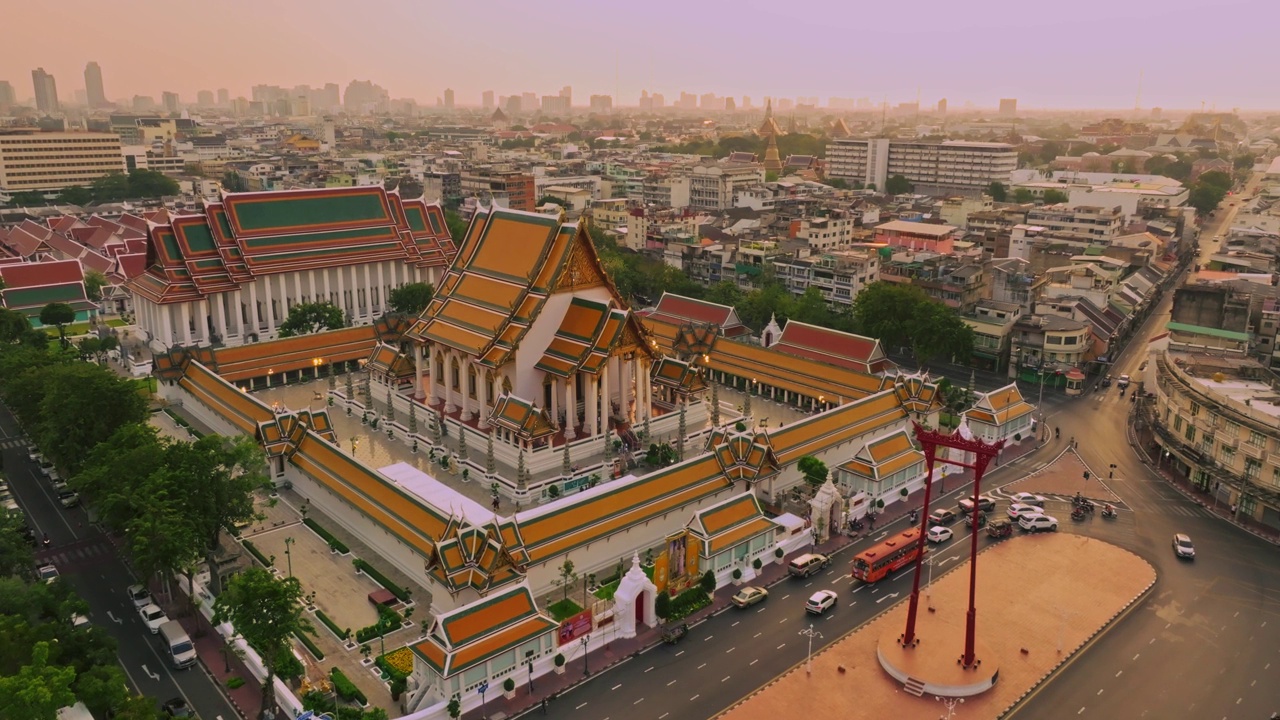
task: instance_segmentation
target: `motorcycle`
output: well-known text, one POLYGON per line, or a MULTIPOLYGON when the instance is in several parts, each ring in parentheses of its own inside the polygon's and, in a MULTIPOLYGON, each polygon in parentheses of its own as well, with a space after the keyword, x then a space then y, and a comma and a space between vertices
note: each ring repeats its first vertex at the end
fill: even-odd
POLYGON ((850 526, 853 531, 861 531, 864 526, 861 520, 855 519, 850 521, 850 526))
POLYGON ((44 533, 43 538, 43 546, 47 548, 51 545, 51 541, 47 533, 44 533))
POLYGON ((917 523, 918 519, 918 512, 914 510, 909 512, 908 518, 909 524, 913 525, 917 523))
POLYGON ((1104 508, 1101 513, 1101 517, 1108 519, 1113 519, 1117 517, 1117 512, 1112 508, 1104 508))
POLYGON ((1071 512, 1071 519, 1079 521, 1085 519, 1085 512, 1078 507, 1071 512))

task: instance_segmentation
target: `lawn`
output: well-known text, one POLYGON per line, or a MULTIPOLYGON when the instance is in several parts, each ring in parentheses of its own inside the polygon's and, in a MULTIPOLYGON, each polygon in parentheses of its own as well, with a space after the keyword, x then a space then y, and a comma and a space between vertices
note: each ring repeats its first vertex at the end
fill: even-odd
POLYGON ((583 609, 570 599, 564 599, 555 603, 546 608, 548 612, 555 621, 560 622, 579 613, 583 609))
MULTIPOLYGON (((86 322, 84 323, 76 323, 71 325, 65 326, 65 333, 68 338, 86 334, 90 331, 90 324, 86 322)), ((51 338, 58 338, 58 333, 56 326, 45 326, 42 328, 51 338)))
POLYGON ((111 327, 126 327, 129 323, 122 319, 118 318, 107 319, 106 324, 111 327))

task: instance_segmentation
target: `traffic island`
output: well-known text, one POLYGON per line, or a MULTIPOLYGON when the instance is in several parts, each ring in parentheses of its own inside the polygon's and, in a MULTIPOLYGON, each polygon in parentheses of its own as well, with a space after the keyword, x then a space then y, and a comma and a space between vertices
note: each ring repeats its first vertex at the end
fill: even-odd
MULTIPOLYGON (((965 696, 964 717, 997 718, 1007 713, 1149 591, 1156 579, 1154 567, 1134 554, 1094 538, 1066 533, 1047 533, 1013 538, 989 547, 978 556, 976 668, 967 671, 957 662, 963 653, 969 574, 965 561, 921 592, 916 630, 919 643, 909 651, 897 645, 906 623, 907 603, 901 602, 813 656, 811 676, 802 662, 720 715, 727 720, 787 717, 926 717, 939 712, 938 698, 965 696), (918 682, 910 683, 898 677, 904 672, 918 682), (985 684, 975 695, 965 693, 985 684), (891 672, 881 665, 887 657, 891 672)), ((873 603, 885 593, 909 591, 910 576, 868 587, 856 582, 843 593, 836 613, 854 603, 873 603)))

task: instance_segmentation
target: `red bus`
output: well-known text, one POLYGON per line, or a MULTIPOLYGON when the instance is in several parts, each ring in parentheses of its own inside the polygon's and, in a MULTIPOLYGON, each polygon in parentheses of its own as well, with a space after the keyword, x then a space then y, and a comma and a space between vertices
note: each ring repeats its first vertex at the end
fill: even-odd
POLYGON ((911 528, 886 539, 873 547, 857 555, 852 562, 852 577, 868 583, 879 581, 887 575, 912 563, 923 553, 927 553, 927 549, 921 550, 919 543, 920 533, 919 528, 911 528))

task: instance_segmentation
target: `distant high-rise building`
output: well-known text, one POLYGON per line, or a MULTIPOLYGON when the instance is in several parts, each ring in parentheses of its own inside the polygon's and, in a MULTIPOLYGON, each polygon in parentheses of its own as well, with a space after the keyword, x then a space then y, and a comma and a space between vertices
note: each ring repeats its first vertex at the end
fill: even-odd
POLYGON ((724 110, 724 103, 722 98, 717 97, 715 93, 704 93, 700 98, 700 109, 707 110, 724 110))
POLYGON ((741 108, 745 110, 753 107, 751 99, 749 96, 742 96, 741 108))
POLYGON ((455 95, 454 90, 450 89, 445 89, 443 95, 443 101, 445 109, 454 109, 455 95))
POLYGON ((779 111, 785 111, 793 109, 793 101, 788 98, 783 98, 779 100, 778 107, 779 111))
POLYGON ((59 105, 55 78, 41 67, 32 71, 32 76, 37 109, 42 112, 55 112, 59 109, 59 105))
POLYGON ((491 90, 487 90, 482 92, 482 109, 489 110, 494 108, 494 91, 491 90))
POLYGON ((647 90, 642 90, 638 105, 638 108, 642 111, 652 111, 652 100, 647 90))
POLYGON ((4 108, 16 104, 16 94, 13 87, 9 81, 4 81, 0 80, 0 108, 4 108))
MULTIPOLYGON (((1150 114, 1152 119, 1160 119, 1162 116, 1162 112, 1163 112, 1161 107, 1152 107, 1150 114)), ((3 105, 2 93, 0 95, 0 105, 3 105)))
POLYGON ((162 103, 166 111, 172 113, 178 112, 179 106, 179 96, 177 92, 164 91, 162 94, 162 103))
POLYGON ((1017 116, 1017 98, 1004 98, 999 100, 999 115, 1003 118, 1012 118, 1017 116))
POLYGON ((89 185, 95 180, 113 172, 122 172, 125 168, 119 134, 103 132, 39 132, 33 129, 7 132, 0 144, 0 190, 9 192, 58 190, 73 185, 89 185))
POLYGON ((522 97, 518 95, 513 95, 506 98, 505 108, 508 115, 512 115, 520 113, 522 110, 522 97))
POLYGON ((221 107, 228 107, 230 104, 230 98, 228 89, 222 88, 217 90, 217 104, 221 107))
POLYGON ((559 96, 572 98, 572 87, 567 85, 563 86, 559 92, 559 96))
POLYGON ((538 95, 536 93, 528 92, 521 93, 521 108, 527 112, 536 112, 540 107, 540 103, 538 95))
POLYGON ((315 98, 312 103, 312 109, 327 112, 335 112, 341 108, 342 102, 340 86, 336 83, 326 83, 322 89, 318 90, 315 98))
POLYGON ((569 97, 561 95, 546 95, 541 98, 541 109, 544 114, 568 114, 571 110, 569 97))
POLYGON ((678 104, 678 108, 686 110, 697 110, 698 97, 694 94, 681 91, 680 98, 678 104))
POLYGON ((591 95, 589 104, 591 112, 600 113, 606 113, 611 112, 613 99, 611 95, 591 95))
POLYGON ((727 111, 732 112, 736 110, 736 104, 734 99, 732 96, 724 98, 724 109, 727 111))
POLYGON ((146 96, 134 95, 131 102, 132 108, 136 111, 147 111, 155 109, 156 105, 154 98, 150 96, 146 96))
POLYGON ((92 61, 86 64, 84 72, 87 100, 90 107, 100 108, 108 105, 105 94, 101 69, 97 62, 92 61))
POLYGON ((343 104, 348 112, 359 114, 368 114, 372 112, 385 111, 390 101, 389 93, 384 88, 368 80, 360 81, 352 80, 346 88, 343 97, 343 104))
POLYGON ((652 103, 652 108, 655 110, 661 109, 665 107, 665 96, 659 93, 654 93, 650 96, 652 103))
POLYGON ((77 89, 73 91, 74 96, 74 100, 77 105, 88 105, 88 96, 86 90, 77 89))
POLYGON ((947 112, 947 102, 946 98, 944 98, 937 101, 936 111, 938 115, 945 115, 947 112))
POLYGON ((197 92, 197 105, 201 107, 210 107, 214 106, 214 92, 207 90, 202 90, 197 92))

